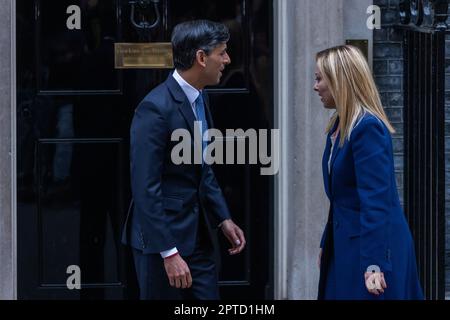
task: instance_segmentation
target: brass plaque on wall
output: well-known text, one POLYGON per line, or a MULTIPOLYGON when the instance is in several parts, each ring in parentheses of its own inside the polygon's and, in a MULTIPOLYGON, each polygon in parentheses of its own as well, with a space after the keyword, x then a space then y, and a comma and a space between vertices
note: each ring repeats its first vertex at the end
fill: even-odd
POLYGON ((347 45, 351 45, 355 47, 359 48, 366 58, 367 62, 368 60, 368 46, 369 44, 367 39, 357 40, 356 39, 354 40, 349 39, 345 41, 347 45))
POLYGON ((115 43, 115 69, 149 69, 153 68, 162 69, 169 69, 173 68, 173 56, 171 43, 115 43))

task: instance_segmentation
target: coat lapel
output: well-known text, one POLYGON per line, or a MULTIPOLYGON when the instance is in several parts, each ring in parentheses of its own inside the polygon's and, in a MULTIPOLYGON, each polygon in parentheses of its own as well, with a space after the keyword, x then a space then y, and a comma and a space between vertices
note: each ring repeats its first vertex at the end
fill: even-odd
POLYGON ((330 177, 331 175, 333 170, 333 166, 336 158, 338 154, 342 148, 339 146, 340 140, 340 133, 338 133, 334 144, 332 156, 330 164, 330 177))
POLYGON ((325 149, 323 157, 322 166, 324 185, 325 191, 328 197, 330 198, 330 192, 329 187, 330 179, 328 167, 328 160, 330 155, 331 145, 330 134, 327 135, 327 136, 325 149))
POLYGON ((323 163, 325 191, 329 198, 331 199, 332 195, 332 190, 331 185, 333 169, 334 162, 341 148, 339 146, 340 132, 337 136, 332 151, 330 164, 328 167, 328 161, 330 156, 331 148, 331 135, 335 132, 338 127, 339 123, 339 118, 338 118, 332 129, 327 136, 327 140, 326 144, 325 155, 323 163))
MULTIPOLYGON (((339 152, 341 148, 340 146, 339 148, 340 135, 340 131, 335 140, 335 142, 333 148, 330 164, 330 168, 329 172, 330 176, 331 176, 333 169, 333 165, 337 155, 339 152)), ((331 135, 338 129, 339 123, 339 118, 337 118, 335 123, 330 133, 328 138, 331 146, 331 135)))

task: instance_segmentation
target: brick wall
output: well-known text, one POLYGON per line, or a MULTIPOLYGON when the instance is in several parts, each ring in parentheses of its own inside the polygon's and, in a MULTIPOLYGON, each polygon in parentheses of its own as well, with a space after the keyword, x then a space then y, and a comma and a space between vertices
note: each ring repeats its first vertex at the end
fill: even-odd
POLYGON ((374 30, 373 69, 375 80, 381 96, 382 102, 388 117, 395 128, 396 132, 393 136, 394 158, 398 189, 400 198, 402 205, 404 200, 404 184, 403 180, 404 166, 403 111, 403 56, 402 35, 402 31, 397 31, 388 26, 397 22, 397 10, 398 0, 375 0, 374 4, 379 6, 382 11, 381 21, 383 28, 374 30))

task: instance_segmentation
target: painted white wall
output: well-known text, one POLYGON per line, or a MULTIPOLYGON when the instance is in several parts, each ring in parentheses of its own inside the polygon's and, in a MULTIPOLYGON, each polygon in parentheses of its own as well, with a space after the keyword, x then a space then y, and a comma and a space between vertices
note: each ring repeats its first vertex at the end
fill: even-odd
POLYGON ((8 300, 16 298, 16 257, 15 222, 15 164, 14 160, 15 148, 15 101, 16 97, 15 90, 15 0, 10 1, 4 1, 0 7, 0 58, 0 90, 0 205, 0 300, 8 300))
POLYGON ((373 46, 373 30, 367 28, 367 21, 370 16, 371 15, 366 13, 368 7, 373 4, 373 0, 344 0, 344 39, 367 39, 369 44, 369 62, 372 66, 372 62, 373 54, 372 56, 373 46))

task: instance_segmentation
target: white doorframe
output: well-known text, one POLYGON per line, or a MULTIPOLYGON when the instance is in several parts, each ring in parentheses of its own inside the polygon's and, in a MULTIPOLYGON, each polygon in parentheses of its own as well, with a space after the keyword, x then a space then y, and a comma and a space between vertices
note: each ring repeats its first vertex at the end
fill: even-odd
POLYGON ((1 263, 0 268, 0 300, 17 300, 17 242, 16 238, 17 230, 16 214, 17 210, 16 198, 16 0, 11 0, 2 7, 2 14, 3 18, 1 28, 3 42, 1 50, 2 67, 0 71, 3 81, 1 89, 3 103, 1 103, 2 113, 0 120, 0 124, 2 131, 0 144, 1 148, 0 161, 1 176, 0 187, 2 193, 0 201, 0 259, 1 263))
POLYGON ((16 168, 17 160, 17 137, 16 124, 17 116, 16 118, 17 111, 16 72, 17 68, 16 57, 16 0, 11 0, 11 211, 12 221, 11 225, 12 243, 12 273, 11 278, 13 291, 12 294, 12 299, 17 300, 18 296, 17 295, 17 172, 16 168))
POLYGON ((287 17, 288 7, 288 1, 274 1, 274 86, 275 122, 278 129, 280 129, 280 138, 281 142, 280 151, 280 168, 279 173, 275 180, 274 211, 274 271, 274 298, 278 300, 283 300, 288 298, 287 278, 287 254, 288 245, 287 240, 288 228, 288 181, 287 177, 288 173, 287 166, 287 148, 282 147, 287 145, 288 119, 287 109, 288 103, 288 67, 288 45, 289 41, 288 36, 288 21, 287 17))

